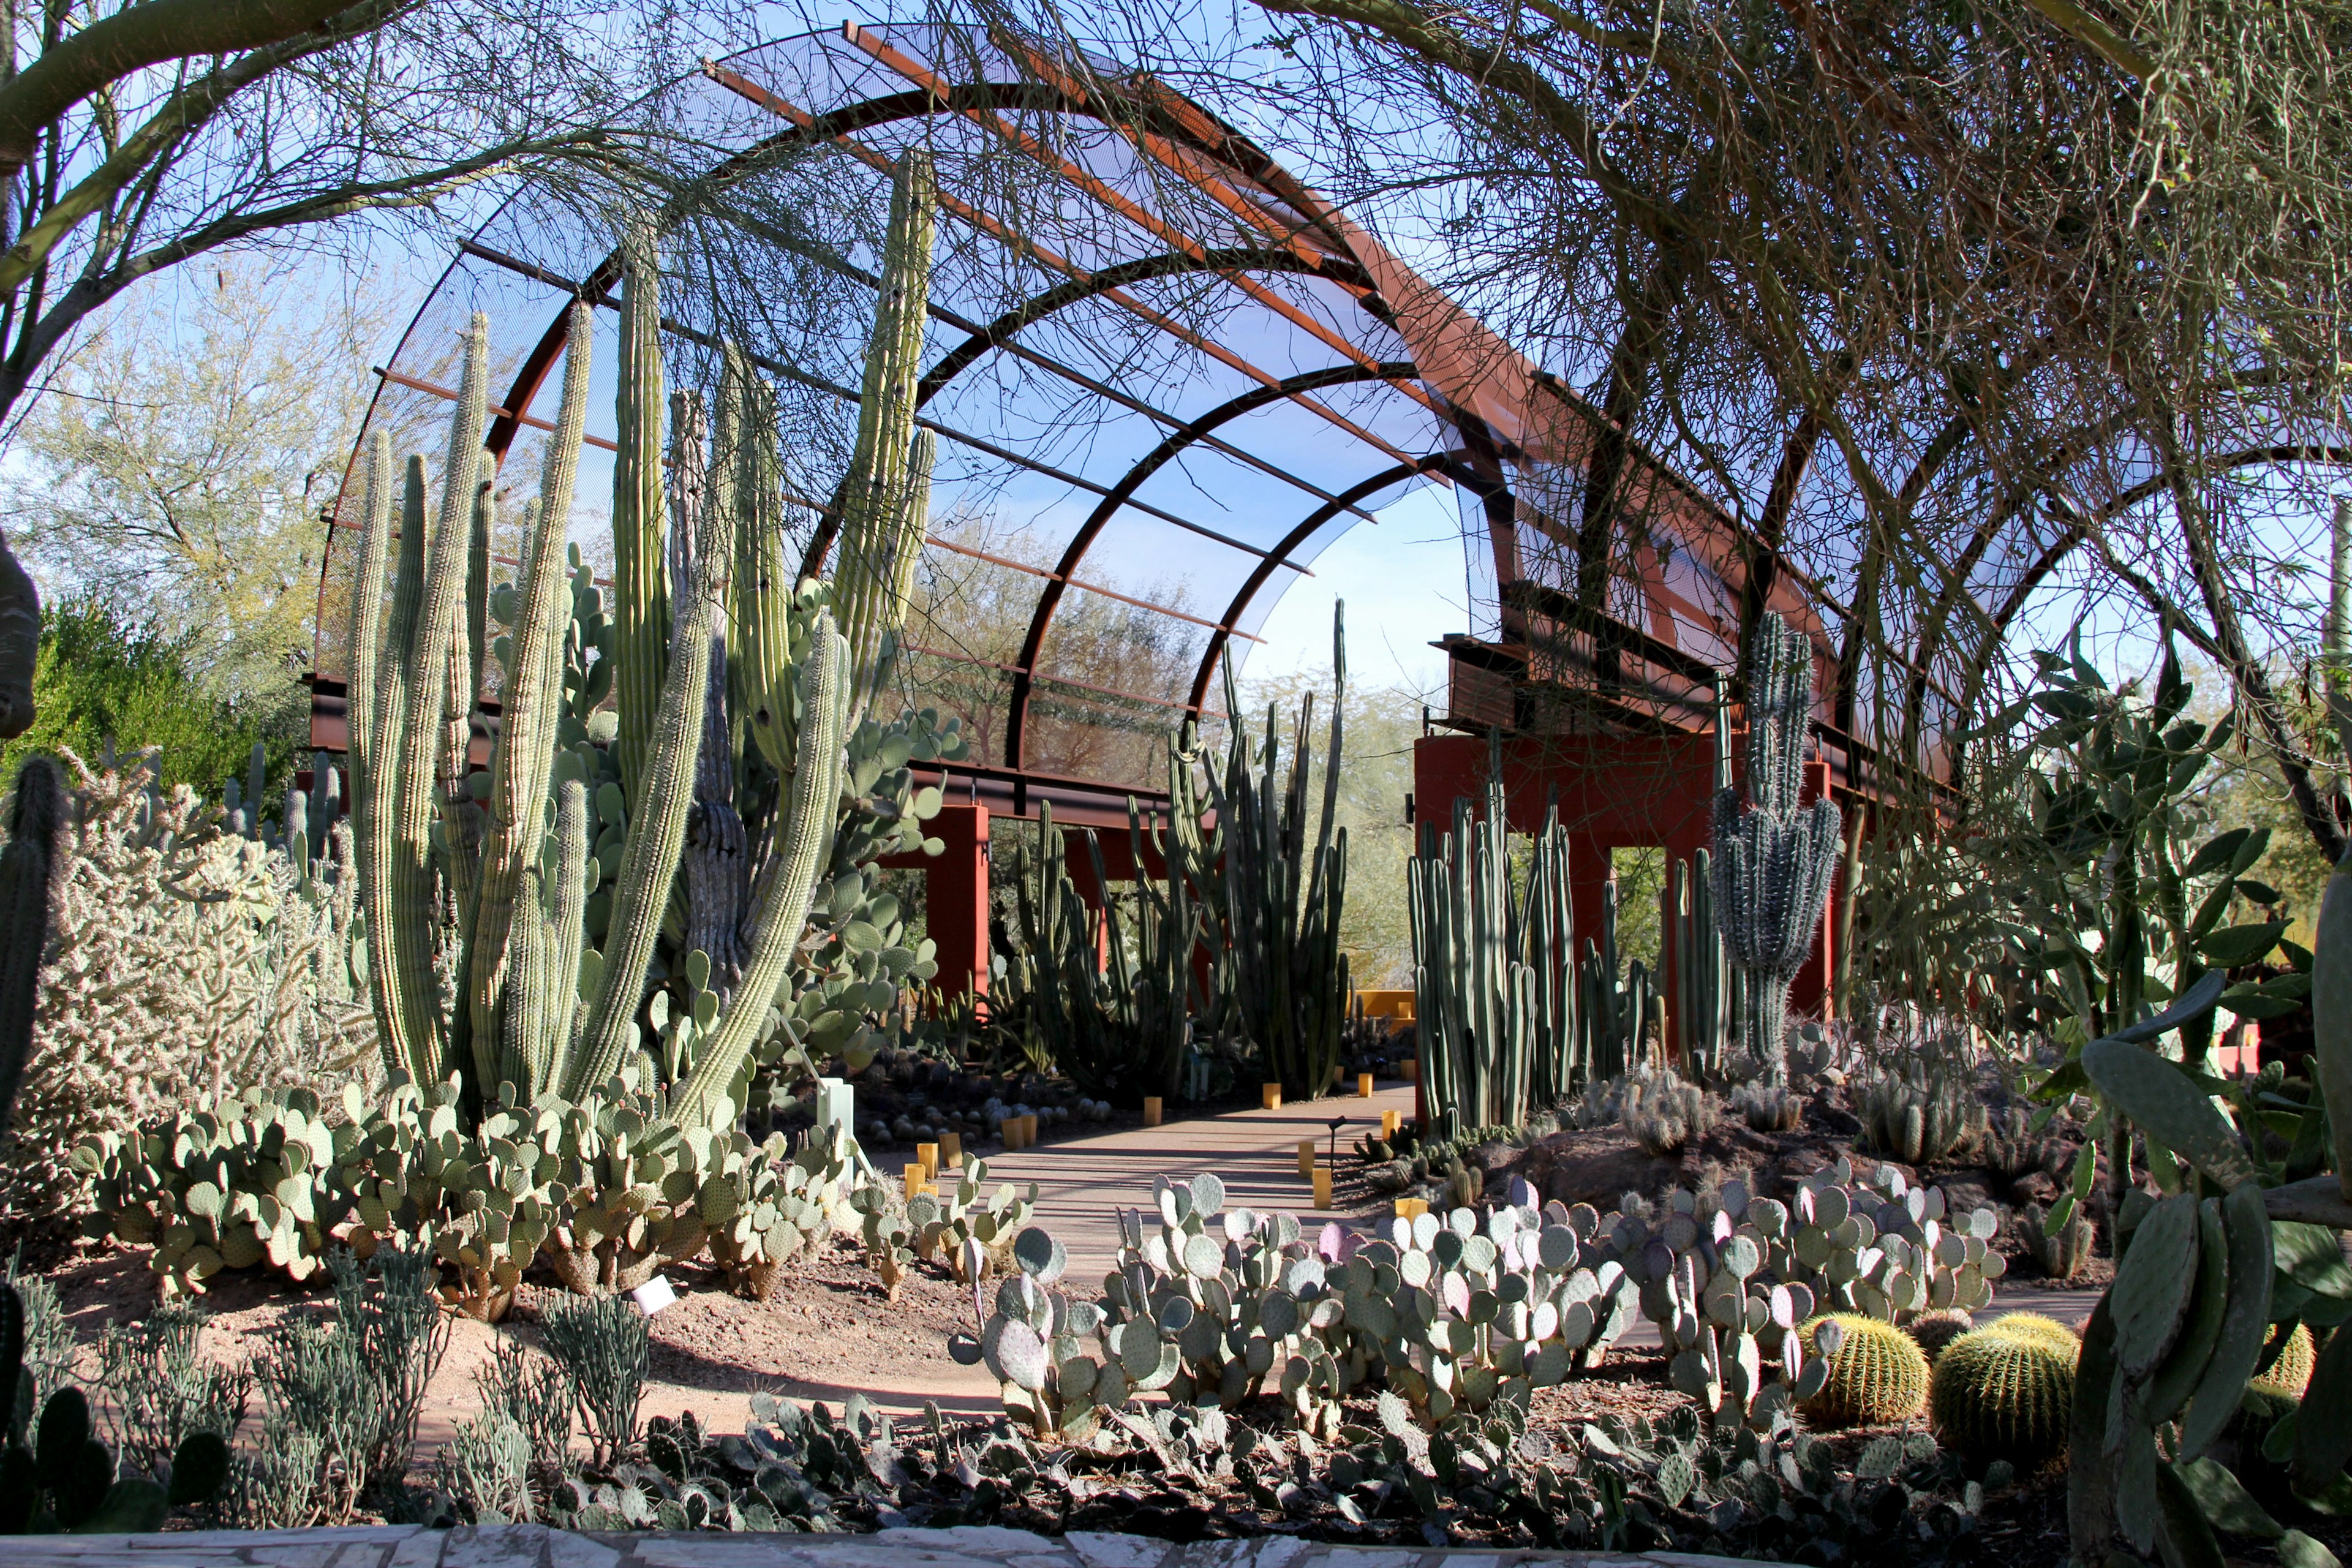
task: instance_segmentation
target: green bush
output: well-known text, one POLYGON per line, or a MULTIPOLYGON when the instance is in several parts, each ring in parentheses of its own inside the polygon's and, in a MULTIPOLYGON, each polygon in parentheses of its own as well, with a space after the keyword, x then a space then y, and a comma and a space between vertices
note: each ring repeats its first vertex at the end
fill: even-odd
POLYGON ((308 694, 289 678, 282 689, 241 700, 226 698, 207 685, 194 657, 194 634, 173 637, 144 625, 127 608, 90 596, 45 606, 35 678, 36 723, 0 749, 0 778, 12 777, 23 756, 69 748, 88 758, 159 750, 161 787, 187 784, 210 799, 219 797, 227 780, 244 778, 254 744, 263 744, 272 789, 283 788, 307 736, 308 694))

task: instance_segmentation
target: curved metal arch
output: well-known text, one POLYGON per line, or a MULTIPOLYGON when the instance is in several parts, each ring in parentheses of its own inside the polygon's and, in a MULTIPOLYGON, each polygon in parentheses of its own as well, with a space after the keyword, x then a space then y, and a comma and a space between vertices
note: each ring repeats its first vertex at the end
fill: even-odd
MULTIPOLYGON (((2092 521, 2105 522, 2163 490, 2168 481, 2160 472, 2131 487, 2099 508, 2091 519, 2068 507, 2066 525, 2012 587, 2001 606, 1989 618, 1993 637, 2004 637, 2011 621, 2021 614, 2034 591, 2066 557, 2087 542, 2092 521)), ((2267 447, 2241 448, 2199 468, 2200 476, 2253 467, 2298 462, 2323 462, 2352 468, 2352 446, 2280 444, 2267 447)), ((1982 688, 1986 661, 1977 660, 1971 667, 1965 699, 1971 707, 1982 688)))
POLYGON ((1452 458, 1438 452, 1410 463, 1400 464, 1368 478, 1307 514, 1269 552, 1238 589, 1207 644, 1185 706, 1196 717, 1202 709, 1209 682, 1230 639, 1231 632, 1259 590, 1293 551, 1344 509, 1399 482, 1450 465, 1452 458))
POLYGON ((919 383, 915 406, 924 406, 955 375, 1031 325, 1066 307, 1136 282, 1199 272, 1287 271, 1315 275, 1323 270, 1288 250, 1267 247, 1230 247, 1205 252, 1198 257, 1172 251, 1118 265, 1064 283, 1022 302, 975 331, 941 357, 919 383))
MULTIPOLYGON (((1024 301, 977 331, 940 357, 919 382, 915 407, 919 410, 955 377, 978 363, 991 348, 1003 346, 1024 329, 1064 309, 1139 280, 1187 273, 1269 270, 1313 273, 1318 271, 1286 251, 1236 249, 1207 252, 1200 258, 1171 252, 1119 265, 1068 281, 1024 301)), ((814 575, 823 565, 837 535, 840 512, 838 494, 823 509, 803 555, 801 576, 814 575)), ((1194 531, 1229 544, 1235 542, 1198 528, 1194 531)))
POLYGON ((1165 438, 1124 475, 1075 533, 1041 594, 1018 658, 1008 706, 1004 759, 1015 770, 1024 767, 1026 720, 1036 663, 1045 634, 1063 595, 1066 581, 1110 519, 1140 485, 1200 437, 1233 419, 1303 392, 1372 380, 1395 381, 1417 376, 1417 368, 1410 363, 1391 362, 1368 367, 1350 363, 1288 376, 1272 387, 1258 387, 1215 406, 1165 438))

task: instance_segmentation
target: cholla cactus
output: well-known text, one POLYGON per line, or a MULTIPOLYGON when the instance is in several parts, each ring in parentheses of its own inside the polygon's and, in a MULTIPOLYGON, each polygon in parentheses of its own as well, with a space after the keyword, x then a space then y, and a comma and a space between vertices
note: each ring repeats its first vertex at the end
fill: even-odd
POLYGON ((127 1138, 140 1124, 248 1089, 311 1090, 328 1099, 345 1082, 373 1087, 375 1065, 362 977, 354 973, 351 889, 298 839, 274 847, 226 831, 220 815, 186 788, 157 789, 151 758, 92 769, 69 751, 63 753, 74 775, 52 889, 54 947, 42 976, 38 1017, 12 1134, 0 1139, 0 1213, 19 1221, 49 1214, 86 1196, 70 1161, 76 1147, 106 1132, 127 1138))
POLYGON ((1782 1058, 1788 989, 1809 954, 1835 871, 1840 847, 1840 811, 1826 798, 1803 810, 1799 805, 1811 689, 1811 645, 1802 634, 1769 613, 1759 626, 1747 670, 1748 750, 1745 795, 1729 786, 1717 792, 1714 809, 1713 904, 1730 962, 1742 972, 1740 1045, 1776 1077, 1782 1058))
POLYGON ((1913 1166, 1939 1160, 1979 1141, 1988 1129, 1988 1112, 1959 1077, 1916 1061, 1889 1066, 1862 1088, 1854 1107, 1871 1147, 1913 1166))
POLYGON ((1701 1138, 1715 1126, 1717 1113, 1716 1102, 1702 1088, 1681 1080, 1669 1067, 1626 1075, 1618 1094, 1620 1121, 1646 1152, 1658 1157, 1678 1154, 1694 1138, 1701 1138))

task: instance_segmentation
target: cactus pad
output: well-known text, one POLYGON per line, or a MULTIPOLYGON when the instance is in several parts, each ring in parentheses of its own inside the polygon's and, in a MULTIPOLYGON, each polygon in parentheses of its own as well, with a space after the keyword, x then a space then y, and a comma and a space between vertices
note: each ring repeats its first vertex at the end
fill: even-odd
POLYGON ((1829 1426, 1881 1425, 1902 1421, 1916 1414, 1927 1399, 1930 1371, 1924 1352, 1907 1333, 1884 1321, 1859 1314, 1840 1312, 1811 1321, 1801 1331, 1805 1345, 1824 1359, 1830 1370, 1819 1391, 1802 1404, 1805 1414, 1818 1424, 1829 1426), (1822 1324, 1833 1323, 1843 1331, 1834 1352, 1823 1352, 1817 1339, 1822 1324))

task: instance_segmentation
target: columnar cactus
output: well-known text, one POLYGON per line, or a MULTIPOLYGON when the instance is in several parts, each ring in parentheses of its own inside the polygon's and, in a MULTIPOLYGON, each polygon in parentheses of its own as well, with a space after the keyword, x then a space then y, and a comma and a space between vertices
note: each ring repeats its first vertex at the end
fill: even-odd
MULTIPOLYGON (((767 406, 740 355, 728 356, 714 481, 679 510, 678 582, 663 584, 658 288, 650 242, 637 236, 625 247, 622 453, 615 478, 616 585, 612 620, 563 551, 591 372, 587 307, 572 315, 563 397, 517 584, 495 595, 466 579, 477 519, 475 475, 487 385, 486 327, 477 319, 446 473, 440 515, 426 542, 422 465, 409 467, 400 564, 390 616, 381 607, 393 513, 388 448, 373 448, 352 640, 352 759, 377 1005, 389 1069, 417 1084, 461 1072, 472 1117, 510 1087, 520 1105, 551 1090, 575 1103, 604 1087, 641 1046, 648 972, 709 972, 717 947, 716 1015, 698 1020, 692 1052, 673 1054, 668 1112, 684 1125, 721 1121, 742 1099, 754 1049, 767 1038, 821 888, 835 924, 853 923, 857 868, 835 864, 839 787, 884 791, 895 727, 849 725, 854 677, 822 589, 784 592, 767 406), (493 647, 508 670, 497 746, 487 776, 452 790, 433 744, 468 705, 444 677, 495 617, 509 628, 493 647), (731 864, 688 879, 690 926, 709 946, 665 946, 664 923, 692 826, 709 841, 730 840, 721 814, 736 823, 731 864), (776 780, 776 805, 751 843, 731 815, 731 777, 757 758, 776 780), (453 968, 459 999, 444 1037, 436 973, 453 968), (455 930, 441 927, 432 889, 445 876, 459 909, 455 930), (593 709, 602 686, 618 696, 618 730, 600 732, 593 709), (748 657, 730 661, 722 631, 740 627, 748 657)), ((923 475, 893 460, 892 507, 865 507, 844 542, 844 560, 908 552, 909 518, 919 537, 923 475)), ((886 315, 920 317, 929 246, 896 240, 886 315)), ((907 574, 856 594, 882 658, 905 609, 907 574)), ((896 841, 937 802, 911 804, 857 846, 868 854, 919 846, 896 841)), ((928 177, 918 167, 899 181, 900 229, 917 226, 928 177)), ((902 365, 883 377, 877 398, 904 400, 902 365)), ((953 726, 929 736, 926 754, 952 754, 953 726)), ((846 485, 870 486, 871 441, 846 485)))
POLYGON ((27 758, 16 778, 6 847, 0 849, 0 1127, 6 1126, 31 1050, 41 965, 47 937, 53 867, 65 813, 62 784, 56 764, 45 757, 27 758))
POLYGON ((1838 861, 1841 814, 1827 798, 1804 810, 1799 805, 1811 691, 1811 644, 1802 634, 1769 614, 1759 625, 1747 671, 1748 746, 1745 802, 1737 788, 1719 789, 1714 806, 1713 909, 1730 961, 1742 973, 1740 1044, 1753 1059, 1777 1077, 1781 1060, 1788 989, 1811 951, 1838 861))
POLYGON ((1713 1076, 1723 1069, 1739 1013, 1738 972, 1728 966, 1713 902, 1712 854, 1703 847, 1689 860, 1669 858, 1663 927, 1674 963, 1674 1010, 1679 1051, 1685 1071, 1713 1076))
POLYGON ((1482 816, 1466 798, 1454 801, 1451 833, 1439 837, 1433 825, 1423 826, 1418 854, 1408 863, 1408 889, 1421 1060, 1431 1113, 1455 1127, 1523 1123, 1531 1109, 1560 1100, 1580 1082, 1622 1071, 1624 1033, 1595 1012, 1617 1003, 1613 923, 1599 932, 1607 952, 1579 968, 1569 895, 1566 834, 1554 811, 1535 840, 1525 881, 1514 882, 1498 747, 1492 755, 1482 816))
MULTIPOLYGON (((1333 679, 1319 808, 1309 810, 1311 699, 1301 706, 1293 731, 1288 778, 1280 780, 1281 752, 1275 707, 1269 706, 1262 742, 1251 737, 1230 660, 1223 670, 1230 737, 1223 768, 1207 770, 1207 807, 1217 823, 1214 855, 1223 898, 1222 916, 1235 1026, 1262 1052, 1264 1071, 1295 1099, 1313 1099, 1330 1088, 1339 1073, 1341 1035, 1350 992, 1348 959, 1339 939, 1347 887, 1348 832, 1336 819, 1344 760, 1345 645, 1343 604, 1334 605, 1333 679)), ((1197 833, 1200 816, 1188 795, 1176 805, 1178 833, 1197 833)))

